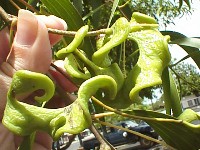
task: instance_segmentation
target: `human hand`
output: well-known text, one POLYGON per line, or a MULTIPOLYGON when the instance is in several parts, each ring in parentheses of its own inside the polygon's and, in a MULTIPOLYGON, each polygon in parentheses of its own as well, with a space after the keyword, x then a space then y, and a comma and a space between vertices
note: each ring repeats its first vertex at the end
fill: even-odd
MULTIPOLYGON (((52 59, 52 55, 51 46, 60 40, 62 36, 53 34, 48 34, 47 27, 52 28, 63 30, 67 29, 67 24, 62 20, 54 16, 48 16, 50 17, 42 16, 36 16, 32 13, 28 11, 24 10, 20 10, 18 15, 17 30, 15 38, 11 48, 9 48, 9 39, 8 30, 6 29, 0 32, 0 84, 0 119, 2 120, 4 110, 6 102, 7 92, 11 83, 13 74, 18 70, 28 70, 36 72, 45 73, 49 70, 50 64, 52 59)), ((15 136, 10 132, 0 123, 0 130, 1 134, 0 139, 1 150, 12 150, 16 149, 21 141, 21 138, 15 136)), ((36 134, 36 139, 34 144, 33 149, 41 150, 46 149, 51 149, 51 142, 52 144, 51 138, 47 135, 43 133, 36 134)))

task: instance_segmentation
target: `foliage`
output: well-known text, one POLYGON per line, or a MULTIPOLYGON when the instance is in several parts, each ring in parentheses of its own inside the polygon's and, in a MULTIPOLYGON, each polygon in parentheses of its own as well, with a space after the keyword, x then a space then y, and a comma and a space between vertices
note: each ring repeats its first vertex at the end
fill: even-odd
POLYGON ((182 97, 187 96, 193 94, 199 95, 198 94, 200 90, 199 86, 200 80, 199 81, 200 75, 200 74, 198 70, 191 64, 186 63, 182 62, 181 62, 177 64, 173 67, 172 65, 172 68, 175 73, 175 77, 177 80, 177 84, 182 97))
POLYGON ((186 14, 190 12, 189 7, 185 6, 185 5, 180 8, 179 3, 176 3, 176 1, 172 1, 164 0, 160 1, 146 0, 142 1, 138 0, 132 0, 132 5, 130 4, 132 8, 130 9, 133 11, 139 11, 145 14, 147 14, 156 18, 162 24, 166 25, 173 22, 174 18, 175 18, 179 16, 186 14))
MULTIPOLYGON (((129 14, 122 9, 128 6, 127 10, 131 10, 131 4, 135 2, 131 1, 125 5, 118 6, 125 2, 114 0, 114 5, 108 1, 101 1, 97 2, 84 0, 82 4, 78 0, 72 3, 68 0, 41 0, 43 8, 46 8, 46 12, 53 14, 64 19, 68 24, 70 32, 66 32, 66 36, 63 40, 67 42, 68 46, 59 45, 60 49, 55 53, 54 59, 62 59, 65 64, 65 68, 71 79, 79 88, 75 102, 63 108, 54 109, 42 108, 54 94, 55 86, 50 78, 45 75, 33 72, 23 70, 17 71, 13 78, 12 84, 8 93, 8 99, 3 119, 3 123, 10 130, 16 134, 27 136, 26 141, 22 143, 21 148, 25 145, 31 146, 31 141, 34 136, 33 134, 38 130, 42 130, 48 133, 56 140, 65 132, 76 134, 91 126, 93 122, 98 122, 98 116, 103 117, 114 113, 120 115, 134 119, 141 119, 145 121, 156 130, 166 143, 160 142, 161 144, 169 147, 183 150, 200 148, 200 126, 191 124, 191 121, 200 119, 200 116, 192 110, 186 110, 182 113, 179 94, 173 77, 170 70, 170 55, 168 49, 168 41, 172 44, 179 44, 200 67, 199 57, 200 53, 198 49, 200 41, 196 38, 188 38, 179 33, 168 31, 162 33, 158 31, 158 25, 156 19, 147 15, 136 12, 129 14), (133 104, 128 110, 124 108, 130 107, 132 103, 139 103, 141 99, 139 95, 141 90, 160 84, 163 88, 164 94, 165 108, 168 115, 148 110, 136 109, 133 104), (34 98, 39 104, 36 106, 17 101, 17 95, 29 91, 34 91, 38 89, 42 89, 46 92, 43 96, 34 98), (93 22, 94 16, 102 13, 107 16, 108 10, 89 14, 89 10, 98 9, 98 6, 102 8, 104 6, 113 7, 110 19, 108 17, 98 17, 99 21, 104 20, 101 24, 93 22), (97 114, 90 114, 88 107, 88 102, 91 97, 97 114), (69 38, 69 33, 75 37, 69 38), (81 17, 86 14, 84 21, 81 17), (105 108, 107 113, 102 114, 105 108), (110 26, 106 24, 111 20, 110 26), (98 35, 98 38, 91 36, 98 35)), ((152 1, 144 1, 144 3, 138 2, 138 6, 142 7, 148 5, 153 4, 158 5, 152 1)), ((165 14, 164 11, 169 12, 172 10, 161 9, 159 15, 165 14)), ((183 0, 179 0, 180 6, 173 8, 178 11, 182 5, 183 0)), ((176 16, 176 13, 169 13, 169 17, 176 16)), ((159 1, 160 7, 166 1, 159 1)), ((154 12, 144 12, 147 14, 157 14, 154 12)), ((34 0, 28 2, 35 5, 34 0)), ((185 0, 186 3, 189 7, 189 1, 185 0)), ((171 5, 171 1, 167 4, 171 5)))

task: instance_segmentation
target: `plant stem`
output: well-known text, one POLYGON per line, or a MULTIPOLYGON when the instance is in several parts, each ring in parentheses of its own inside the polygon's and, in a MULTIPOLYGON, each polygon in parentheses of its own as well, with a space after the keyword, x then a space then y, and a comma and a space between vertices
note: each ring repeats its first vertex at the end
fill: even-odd
POLYGON ((38 13, 36 14, 40 14, 40 12, 29 4, 25 1, 23 0, 17 0, 24 5, 29 9, 32 11, 38 13))
POLYGON ((115 150, 115 148, 101 135, 98 131, 93 124, 92 124, 89 129, 90 129, 100 143, 102 145, 104 146, 102 147, 108 146, 106 147, 110 147, 111 150, 115 150))
POLYGON ((4 20, 6 24, 10 25, 13 19, 6 13, 4 9, 0 6, 0 15, 3 20, 4 20))
POLYGON ((102 113, 91 115, 92 119, 102 118, 103 117, 110 116, 116 114, 113 112, 104 112, 106 113, 102 113))
POLYGON ((125 79, 127 77, 126 70, 126 55, 125 54, 126 50, 125 45, 125 41, 122 45, 123 48, 122 49, 123 56, 122 57, 122 71, 125 79))
POLYGON ((124 5, 118 6, 118 8, 122 8, 126 6, 126 4, 127 6, 129 2, 130 4, 131 0, 128 0, 128 1, 123 4, 124 5))
POLYGON ((198 85, 193 84, 195 83, 189 82, 175 71, 170 65, 169 67, 179 79, 181 79, 186 83, 192 86, 192 87, 200 90, 198 86, 198 85))
MULTIPOLYGON (((73 36, 71 37, 75 36, 76 32, 77 31, 68 31, 60 30, 49 28, 47 28, 49 33, 58 34, 58 35, 73 36)), ((96 36, 102 34, 112 34, 112 32, 113 32, 111 28, 106 28, 108 29, 102 29, 94 31, 92 31, 88 32, 86 36, 96 36)), ((9 17, 11 16, 7 14, 1 6, 0 7, 0 15, 7 24, 10 25, 13 20, 13 17, 9 17)), ((140 25, 136 25, 132 27, 134 31, 135 26, 137 29, 137 26, 144 27, 156 27, 159 25, 155 24, 138 24, 140 25)), ((21 1, 25 2, 22 0, 20 0, 21 3, 21 1)), ((15 18, 16 19, 17 19, 16 15, 15 18)))
POLYGON ((125 117, 129 117, 130 118, 143 120, 154 121, 158 121, 158 122, 160 121, 165 122, 169 122, 169 121, 171 122, 180 123, 180 124, 184 122, 181 120, 170 119, 156 118, 143 117, 129 114, 123 112, 108 106, 104 104, 96 98, 93 96, 90 98, 96 103, 108 110, 117 114, 121 115, 125 117))
MULTIPOLYGON (((54 29, 48 28, 48 32, 51 33, 62 35, 74 37, 76 33, 76 31, 67 31, 54 29)), ((100 34, 111 34, 112 33, 112 29, 108 28, 109 29, 102 29, 94 31, 92 31, 88 32, 86 36, 96 36, 100 34)))
POLYGON ((53 67, 55 69, 60 73, 67 79, 73 83, 75 84, 73 85, 76 85, 69 76, 66 75, 60 68, 55 65, 56 64, 51 63, 51 67, 53 67))
POLYGON ((98 66, 97 66, 91 61, 83 54, 77 49, 73 52, 74 54, 75 55, 87 65, 88 67, 89 68, 95 72, 98 72, 100 70, 98 66))
POLYGON ((9 0, 12 5, 19 10, 20 9, 21 9, 13 0, 9 0))

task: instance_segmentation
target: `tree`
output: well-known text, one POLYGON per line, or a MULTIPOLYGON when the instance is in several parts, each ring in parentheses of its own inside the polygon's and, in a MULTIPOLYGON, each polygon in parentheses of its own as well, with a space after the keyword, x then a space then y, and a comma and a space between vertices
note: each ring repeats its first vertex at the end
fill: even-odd
MULTIPOLYGON (((136 1, 112 1, 113 3, 109 1, 77 1, 72 3, 68 0, 42 0, 33 10, 39 13, 44 12, 48 14, 53 14, 63 19, 68 22, 69 30, 61 33, 66 36, 57 48, 54 54, 53 60, 60 59, 64 61, 65 65, 65 70, 68 74, 70 79, 79 89, 77 93, 77 99, 72 103, 63 108, 55 109, 44 108, 18 102, 16 95, 27 90, 38 89, 43 89, 46 93, 47 102, 51 96, 57 96, 66 97, 70 99, 63 89, 57 87, 54 94, 54 84, 51 78, 38 73, 25 71, 23 70, 16 72, 8 94, 8 101, 3 120, 8 129, 17 134, 29 136, 30 141, 22 143, 31 147, 32 133, 38 130, 43 130, 49 133, 55 140, 65 132, 77 134, 89 127, 94 133, 98 133, 92 127, 94 122, 107 124, 98 119, 115 113, 133 119, 141 119, 145 121, 156 130, 165 142, 163 142, 141 135, 141 137, 161 144, 168 147, 184 150, 191 149, 198 149, 200 146, 199 132, 200 128, 189 123, 199 117, 196 113, 189 109, 182 112, 180 101, 173 77, 169 69, 170 56, 167 45, 169 41, 169 36, 165 36, 166 34, 171 36, 171 43, 180 45, 194 60, 200 67, 199 54, 196 43, 200 43, 198 38, 192 39, 175 32, 159 32, 158 27, 157 20, 151 16, 156 12, 146 12, 147 15, 136 12, 132 13, 131 9, 135 9, 132 4, 136 1), (162 85, 164 93, 165 107, 168 115, 152 111, 132 108, 129 110, 123 109, 142 99, 139 97, 140 91, 156 85, 162 85), (96 114, 92 114, 88 109, 88 102, 90 98, 95 105, 95 109, 101 110, 96 114), (42 124, 38 115, 45 116, 44 124, 42 124), (30 86, 30 81, 26 82, 27 77, 31 79, 32 86, 30 86), (108 12, 112 6, 111 16, 108 12), (93 21, 98 17, 100 22, 93 21), (104 114, 99 112, 104 112, 105 108, 107 110, 104 114), (104 6, 107 8, 99 11, 104 6), (16 112, 14 117, 11 112, 16 112), (93 13, 88 12, 92 9, 93 13), (28 122, 31 118, 32 123, 28 122), (83 20, 81 15, 85 16, 83 20), (64 46, 67 42, 68 46, 64 46), (26 118, 21 120, 18 118, 26 118), (175 141, 172 137, 176 137, 175 141), (43 83, 42 85, 37 83, 43 83)), ((146 1, 142 2, 138 1, 137 7, 148 6, 153 9, 157 3, 153 1, 146 1)), ((166 14, 163 12, 172 12, 181 8, 183 1, 179 0, 180 5, 178 9, 176 6, 173 10, 161 9, 158 14, 166 14)), ((9 19, 2 16, 4 25, 10 24, 9 19)), ((102 143, 100 144, 109 146, 105 141, 103 142, 102 137, 95 134, 102 143)), ((49 31, 57 34, 61 32, 49 29, 49 31)), ((165 1, 160 1, 160 8, 165 1)), ((173 13, 166 13, 170 18, 173 13)), ((184 1, 189 6, 189 0, 184 1)), ((29 4, 25 5, 32 9, 29 4)), ((61 71, 54 66, 56 70, 61 71)), ((148 11, 152 9, 146 9, 148 11)))
POLYGON ((179 88, 180 94, 182 97, 187 96, 192 94, 196 94, 199 93, 200 88, 199 87, 200 80, 199 79, 200 75, 199 72, 196 67, 195 67, 191 64, 186 63, 182 62, 180 63, 179 63, 173 67, 172 68, 172 69, 177 80, 177 84, 179 88))

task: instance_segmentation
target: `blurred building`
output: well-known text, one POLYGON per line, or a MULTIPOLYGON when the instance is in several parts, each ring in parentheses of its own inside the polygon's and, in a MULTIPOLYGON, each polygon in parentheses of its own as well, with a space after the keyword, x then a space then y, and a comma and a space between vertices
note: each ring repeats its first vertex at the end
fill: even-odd
POLYGON ((183 97, 181 101, 182 107, 183 109, 187 109, 188 108, 192 109, 197 112, 199 112, 200 110, 200 96, 192 95, 187 96, 183 97))

